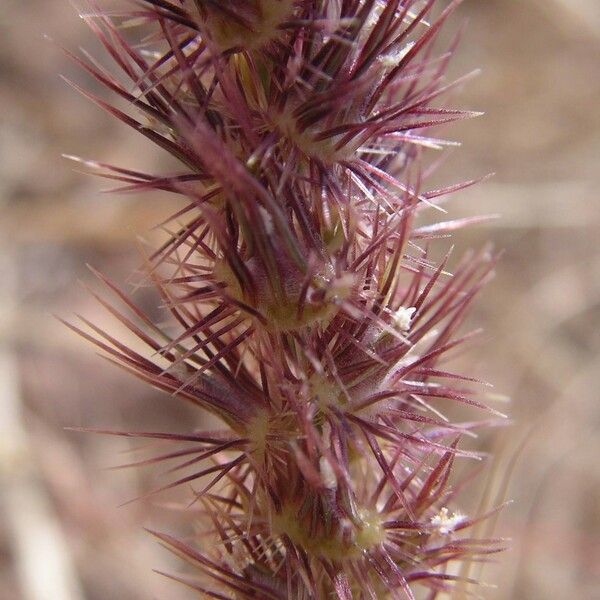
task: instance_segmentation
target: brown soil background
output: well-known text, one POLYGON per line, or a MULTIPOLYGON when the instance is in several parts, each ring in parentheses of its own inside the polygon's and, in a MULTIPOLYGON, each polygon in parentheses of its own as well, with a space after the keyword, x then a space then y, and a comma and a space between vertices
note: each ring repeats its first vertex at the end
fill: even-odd
MULTIPOLYGON (((179 519, 156 502, 116 507, 150 485, 145 471, 107 471, 104 467, 120 462, 126 443, 62 430, 68 426, 182 430, 198 416, 109 366, 50 316, 81 313, 101 324, 110 322, 76 280, 95 285, 84 263, 88 262, 123 284, 138 262, 133 239, 171 211, 171 200, 156 194, 149 197, 101 195, 103 183, 74 171, 60 153, 76 154, 149 171, 163 168, 164 156, 66 87, 57 74, 87 81, 42 34, 72 49, 98 50, 92 36, 66 0, 3 0, 0 7, 0 391, 0 588, 1 600, 128 600, 188 597, 185 591, 151 572, 151 568, 176 569, 176 563, 142 530, 142 526, 176 531, 179 519), (59 582, 47 595, 35 596, 28 578, 52 570, 53 560, 62 553, 71 590, 59 582), (45 547, 48 526, 63 545, 45 547)), ((490 600, 537 600, 598 597, 600 586, 600 265, 600 165, 600 4, 595 0, 466 0, 459 13, 471 21, 453 68, 456 74, 481 66, 484 72, 464 89, 454 104, 487 112, 485 117, 454 127, 447 135, 464 143, 446 163, 441 174, 446 182, 497 172, 492 180, 464 193, 451 205, 451 216, 500 212, 501 219, 456 236, 459 250, 490 240, 505 251, 496 279, 481 297, 470 323, 486 327, 486 338, 467 358, 474 373, 494 383, 497 391, 513 398, 508 410, 515 424, 484 443, 496 450, 493 486, 499 488, 518 447, 527 439, 512 469, 507 496, 515 501, 498 520, 495 534, 512 538, 512 550, 484 569, 483 579, 499 588, 481 588, 478 593, 490 600)), ((150 307, 155 298, 143 291, 136 298, 150 307)))

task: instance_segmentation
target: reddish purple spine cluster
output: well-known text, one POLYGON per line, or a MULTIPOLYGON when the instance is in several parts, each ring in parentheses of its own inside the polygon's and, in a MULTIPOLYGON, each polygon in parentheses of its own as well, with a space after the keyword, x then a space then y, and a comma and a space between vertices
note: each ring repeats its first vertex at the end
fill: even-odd
POLYGON ((223 430, 188 434, 119 432, 125 436, 170 440, 176 447, 151 461, 173 461, 184 472, 166 488, 203 479, 196 494, 207 527, 195 544, 157 533, 161 541, 196 567, 195 575, 176 577, 209 598, 284 600, 415 598, 419 587, 429 599, 452 589, 458 577, 451 563, 479 560, 501 548, 500 540, 474 539, 463 533, 483 516, 469 517, 452 506, 459 485, 451 485, 451 470, 456 457, 479 458, 458 445, 462 436, 478 427, 478 422, 452 423, 443 415, 451 404, 465 404, 477 411, 493 411, 477 400, 476 380, 443 367, 447 356, 471 336, 457 333, 472 300, 491 274, 494 262, 487 252, 469 255, 448 274, 446 260, 437 265, 431 258, 431 241, 478 219, 432 221, 448 195, 474 182, 465 182, 442 189, 428 190, 422 153, 449 144, 430 132, 437 127, 475 114, 440 106, 442 97, 461 81, 448 82, 444 75, 454 47, 438 55, 434 46, 439 30, 459 3, 454 0, 439 8, 435 0, 124 0, 107 8, 93 4, 82 15, 118 66, 118 76, 92 61, 72 57, 95 79, 131 105, 128 113, 84 91, 86 96, 181 161, 181 172, 158 176, 86 160, 97 173, 119 182, 121 191, 160 190, 184 196, 186 204, 170 220, 171 236, 146 262, 148 278, 157 289, 178 330, 157 324, 106 278, 100 275, 119 303, 102 302, 149 350, 144 355, 89 322, 77 331, 97 345, 111 360, 153 386, 213 413, 223 421, 223 430))

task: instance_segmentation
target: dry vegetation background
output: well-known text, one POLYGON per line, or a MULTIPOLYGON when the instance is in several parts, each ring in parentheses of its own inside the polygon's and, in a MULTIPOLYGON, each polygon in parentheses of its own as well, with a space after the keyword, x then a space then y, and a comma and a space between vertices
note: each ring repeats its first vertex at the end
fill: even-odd
MULTIPOLYGON (((164 156, 67 88, 57 74, 86 81, 42 35, 46 33, 70 48, 97 49, 92 37, 66 0, 1 0, 0 13, 0 600, 133 600, 188 597, 179 587, 150 572, 152 568, 170 568, 171 560, 141 528, 177 529, 178 517, 150 502, 116 507, 149 485, 146 472, 108 470, 128 447, 123 441, 64 431, 65 426, 184 430, 198 416, 109 366, 50 316, 82 313, 102 324, 109 320, 76 281, 94 282, 84 265, 89 262, 123 284, 138 262, 133 239, 172 210, 170 198, 101 195, 102 182, 79 174, 59 154, 67 152, 145 170, 164 168, 164 156)), ((487 112, 485 118, 457 126, 448 134, 465 143, 446 163, 442 174, 445 181, 497 172, 495 179, 463 194, 452 208, 452 216, 492 212, 503 215, 494 223, 459 236, 458 247, 479 246, 488 238, 506 251, 497 278, 482 297, 471 322, 486 326, 486 339, 470 354, 478 375, 494 382, 498 392, 512 397, 513 427, 497 432, 493 487, 498 490, 512 464, 507 497, 515 500, 498 521, 497 534, 513 538, 513 550, 483 572, 484 579, 498 587, 479 590, 489 600, 593 599, 600 593, 600 244, 600 164, 600 3, 595 0, 467 0, 459 12, 471 22, 454 68, 456 74, 483 65, 483 74, 463 91, 459 105, 487 112), (527 440, 515 463, 517 446, 527 440)), ((151 307, 155 297, 141 290, 138 301, 151 307)))

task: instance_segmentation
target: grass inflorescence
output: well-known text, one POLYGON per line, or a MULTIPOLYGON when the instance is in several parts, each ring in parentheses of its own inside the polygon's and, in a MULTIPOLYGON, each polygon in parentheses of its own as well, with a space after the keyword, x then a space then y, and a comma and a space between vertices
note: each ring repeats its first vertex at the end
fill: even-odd
POLYGON ((495 260, 488 251, 470 254, 448 273, 448 258, 435 263, 431 244, 480 218, 451 220, 444 216, 447 197, 474 181, 428 190, 424 154, 453 144, 434 134, 438 127, 479 114, 443 106, 444 97, 465 80, 447 81, 446 70, 456 44, 439 54, 434 46, 442 26, 460 3, 453 0, 440 9, 435 0, 124 0, 106 7, 90 1, 81 14, 117 66, 115 74, 89 58, 72 57, 99 83, 129 104, 128 112, 78 87, 87 97, 175 157, 181 165, 179 172, 155 175, 92 161, 82 161, 95 172, 117 182, 120 192, 161 190, 182 196, 185 203, 163 227, 169 239, 145 259, 147 279, 158 291, 172 318, 169 326, 156 322, 105 276, 98 274, 117 302, 100 301, 140 342, 131 347, 87 320, 77 331, 98 346, 109 359, 146 382, 219 417, 223 427, 216 431, 110 433, 171 442, 174 448, 139 464, 177 461, 171 472, 183 472, 160 490, 194 482, 194 499, 207 525, 194 543, 154 532, 161 542, 195 566, 194 575, 173 576, 210 599, 414 599, 419 589, 432 599, 462 580, 453 564, 484 559, 504 546, 502 540, 471 538, 467 530, 486 515, 467 516, 453 506, 462 483, 451 481, 456 458, 475 460, 481 456, 460 446, 460 439, 501 416, 478 400, 480 382, 443 365, 473 334, 458 332, 474 298, 492 274, 495 260), (452 423, 444 414, 452 403, 483 413, 482 422, 452 423))

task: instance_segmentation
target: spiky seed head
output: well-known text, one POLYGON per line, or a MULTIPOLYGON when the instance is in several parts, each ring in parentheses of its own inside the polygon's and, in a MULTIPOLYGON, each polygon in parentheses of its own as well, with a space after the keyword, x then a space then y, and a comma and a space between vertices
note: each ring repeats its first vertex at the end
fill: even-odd
POLYGON ((479 219, 445 220, 433 225, 422 222, 440 211, 445 196, 475 182, 466 182, 435 190, 427 190, 422 152, 451 144, 430 134, 433 128, 477 114, 440 106, 440 98, 462 81, 447 83, 444 72, 453 50, 436 56, 433 42, 458 1, 436 13, 435 0, 197 0, 191 1, 141 0, 129 7, 116 17, 95 4, 83 16, 113 58, 125 82, 96 64, 73 57, 90 75, 131 105, 127 113, 84 91, 97 104, 173 155, 181 164, 180 172, 157 176, 92 161, 84 164, 119 183, 121 191, 159 190, 181 195, 186 203, 164 226, 168 240, 145 260, 147 281, 156 288, 179 331, 159 325, 104 276, 99 275, 125 309, 98 298, 149 350, 146 355, 85 320, 86 330, 73 327, 120 366, 156 387, 219 416, 223 430, 184 434, 112 432, 121 435, 172 441, 178 447, 140 463, 176 461, 171 472, 183 472, 160 490, 191 482, 207 528, 197 546, 157 533, 161 542, 196 566, 202 579, 177 578, 208 597, 245 599, 412 598, 418 584, 436 593, 451 590, 456 577, 447 571, 449 562, 474 560, 501 549, 501 542, 459 536, 478 520, 446 508, 457 492, 449 483, 455 459, 480 457, 458 445, 478 424, 453 424, 444 415, 446 405, 454 403, 494 413, 478 400, 473 378, 446 370, 442 362, 471 338, 458 332, 472 299, 489 278, 495 263, 487 251, 469 256, 448 273, 447 258, 439 265, 431 260, 429 243, 479 219))

